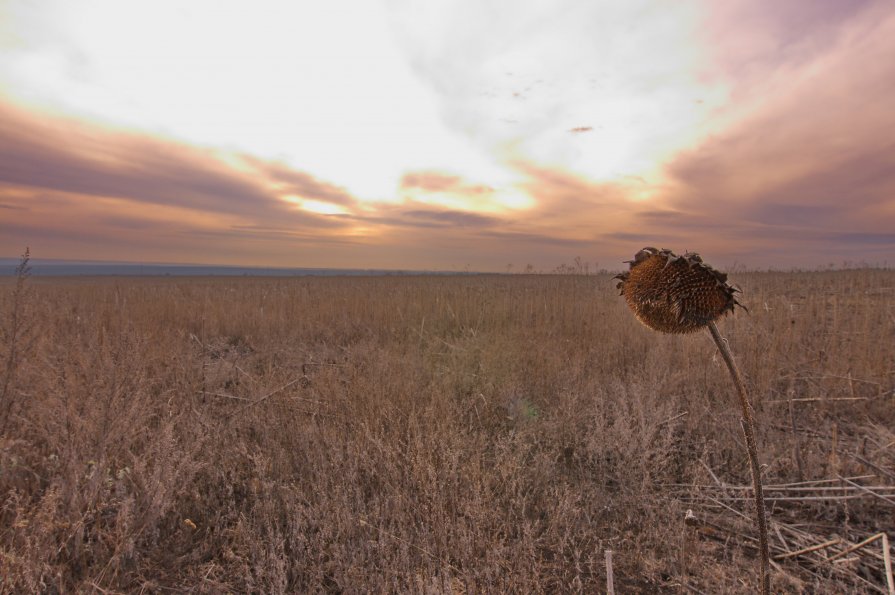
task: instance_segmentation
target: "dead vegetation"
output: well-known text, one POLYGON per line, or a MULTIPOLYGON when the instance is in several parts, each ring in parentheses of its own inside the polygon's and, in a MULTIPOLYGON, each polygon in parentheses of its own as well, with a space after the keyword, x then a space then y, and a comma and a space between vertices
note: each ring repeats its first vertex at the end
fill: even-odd
MULTIPOLYGON (((605 550, 612 549, 617 592, 742 593, 756 583, 754 533, 749 520, 749 477, 737 410, 715 405, 733 399, 710 338, 659 336, 643 328, 627 313, 608 276, 517 276, 248 279, 30 279, 20 294, 13 278, 0 284, 0 358, 6 422, 0 442, 0 592, 423 592, 436 593, 601 591, 606 587, 605 550)), ((895 526, 895 272, 866 270, 793 274, 757 273, 736 275, 751 313, 720 322, 740 361, 756 410, 769 510, 775 591, 796 593, 887 592, 882 538, 842 552, 895 526)))
MULTIPOLYGON (((760 461, 755 436, 754 412, 743 379, 727 341, 720 333, 714 322, 740 305, 735 298, 737 288, 727 284, 727 275, 708 266, 697 253, 689 252, 676 256, 672 251, 646 247, 637 253, 628 271, 616 276, 621 281, 617 286, 637 318, 647 327, 665 333, 692 333, 701 329, 709 331, 727 367, 739 398, 742 414, 742 427, 749 461, 755 510, 756 529, 758 533, 759 572, 760 578, 758 589, 761 595, 769 595, 771 591, 770 576, 770 556, 766 509, 763 496, 760 461)), ((692 512, 685 520, 693 519, 692 512)))

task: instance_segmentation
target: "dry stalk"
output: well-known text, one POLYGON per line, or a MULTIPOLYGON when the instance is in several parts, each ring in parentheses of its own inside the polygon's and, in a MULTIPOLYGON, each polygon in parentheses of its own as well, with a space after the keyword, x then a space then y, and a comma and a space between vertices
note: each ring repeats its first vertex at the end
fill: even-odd
POLYGON ((617 287, 636 317, 647 327, 663 333, 692 333, 707 326, 724 359, 737 390, 742 410, 742 424, 750 465, 756 509, 756 523, 759 534, 760 572, 760 592, 764 595, 770 594, 770 560, 766 520, 752 410, 743 381, 729 348, 715 325, 715 320, 734 309, 739 304, 734 295, 738 290, 728 284, 726 275, 703 263, 702 259, 696 252, 677 255, 670 250, 648 247, 639 251, 630 263, 630 270, 616 277, 620 280, 617 287))
POLYGON ((306 377, 304 376, 300 376, 287 383, 284 385, 245 405, 234 413, 234 415, 240 415, 250 408, 259 404, 267 400, 272 396, 276 395, 299 382, 306 377))
POLYGON ((0 389, 0 428, 0 435, 4 432, 13 408, 13 395, 15 388, 15 378, 20 358, 22 335, 25 327, 26 289, 25 284, 30 274, 30 249, 26 248, 19 264, 15 269, 16 283, 13 295, 13 302, 7 332, 8 348, 2 385, 0 389))
POLYGON ((742 425, 747 447, 753 484, 753 492, 756 509, 756 519, 759 536, 762 582, 762 593, 770 593, 769 574, 769 567, 770 563, 767 526, 757 447, 755 439, 755 426, 751 407, 742 378, 725 340, 720 334, 715 324, 712 320, 708 326, 712 336, 721 353, 736 387, 742 410, 742 425))
POLYGON ((613 554, 612 550, 605 550, 605 561, 607 577, 606 579, 607 585, 607 595, 615 595, 614 582, 613 570, 612 555, 613 554))
POLYGON ((791 378, 786 392, 790 425, 792 430, 793 444, 793 458, 796 463, 797 469, 797 477, 801 482, 804 478, 804 464, 801 451, 801 441, 797 429, 795 417, 793 401, 794 396, 794 382, 791 378))
POLYGON ((879 533, 869 537, 864 540, 845 549, 829 557, 829 561, 833 561, 868 545, 873 542, 882 538, 885 534, 883 533, 879 533))
MULTIPOLYGON (((863 486, 838 475, 836 476, 843 481, 867 494, 875 497, 890 504, 895 505, 895 499, 889 496, 881 494, 875 491, 874 488, 863 486)), ((887 485, 882 488, 886 489, 887 485)))
POLYGON ((838 537, 816 545, 807 547, 794 551, 774 556, 774 560, 781 560, 792 557, 821 550, 837 544, 841 541, 838 537))
POLYGON ((884 562, 885 572, 887 583, 887 587, 889 595, 895 595, 895 579, 893 579, 893 570, 888 535, 884 532, 881 537, 884 562))

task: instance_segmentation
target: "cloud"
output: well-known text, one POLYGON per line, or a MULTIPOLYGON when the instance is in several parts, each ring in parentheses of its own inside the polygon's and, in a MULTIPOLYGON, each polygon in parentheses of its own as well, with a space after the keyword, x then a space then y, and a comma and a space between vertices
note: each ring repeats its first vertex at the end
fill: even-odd
POLYGON ((358 246, 361 242, 345 237, 305 232, 294 229, 247 225, 233 225, 228 227, 219 229, 179 230, 175 233, 183 236, 212 238, 240 242, 247 240, 270 242, 286 242, 286 244, 294 247, 302 244, 318 247, 336 244, 358 246))
POLYGON ((572 208, 588 206, 609 207, 623 201, 624 195, 624 184, 620 182, 597 182, 562 168, 545 166, 529 161, 517 160, 512 163, 514 168, 525 176, 524 186, 538 201, 539 208, 543 211, 548 209, 552 210, 558 207, 572 208))
POLYGON ((481 234, 487 237, 496 239, 505 242, 510 242, 514 244, 527 246, 536 245, 548 245, 556 247, 569 248, 584 249, 592 247, 593 243, 589 241, 542 234, 518 232, 498 231, 488 231, 481 234))
POLYGON ((282 199, 283 195, 292 194, 342 205, 352 204, 355 200, 340 187, 320 180, 308 173, 291 169, 280 163, 272 163, 249 157, 239 157, 144 135, 108 130, 96 126, 57 117, 42 117, 0 102, 0 183, 91 196, 117 197, 149 205, 167 205, 254 218, 278 217, 300 224, 321 223, 323 218, 297 210, 282 199))
POLYGON ((382 232, 388 231, 393 228, 413 228, 455 230, 470 230, 509 225, 508 221, 499 217, 472 212, 439 208, 433 208, 427 204, 409 201, 399 204, 376 204, 374 211, 365 213, 361 212, 337 215, 332 218, 372 225, 382 232))
POLYGON ((273 197, 216 161, 211 154, 189 147, 142 136, 108 132, 60 118, 41 118, 13 109, 7 105, 0 105, 0 182, 21 186, 101 196, 125 196, 133 200, 153 204, 188 204, 197 208, 209 208, 245 214, 253 205, 273 205, 273 197))
POLYGON ((554 236, 563 236, 580 240, 597 238, 601 232, 609 231, 623 225, 635 207, 630 198, 632 183, 623 180, 614 182, 597 182, 563 169, 539 165, 526 161, 515 161, 512 166, 525 177, 519 187, 534 200, 535 204, 525 215, 522 224, 530 226, 532 232, 554 236))
MULTIPOLYGON (((697 231, 711 243, 710 234, 722 231, 733 245, 723 250, 730 254, 750 240, 790 244, 792 254, 806 262, 816 260, 816 242, 827 242, 827 251, 847 251, 857 243, 867 245, 869 259, 885 259, 889 224, 895 214, 895 110, 895 62, 879 58, 895 54, 895 12, 866 2, 862 10, 835 8, 824 2, 826 12, 818 12, 814 24, 777 41, 781 44, 803 44, 819 36, 830 45, 815 45, 794 57, 782 50, 779 62, 751 64, 751 75, 765 82, 760 101, 748 103, 729 124, 694 147, 677 155, 667 166, 670 187, 662 203, 670 209, 640 213, 640 220, 649 227, 673 226, 697 231)), ((774 16, 784 22, 792 16, 787 14, 774 16)))
POLYGON ((834 232, 830 235, 830 239, 847 244, 878 244, 882 245, 895 246, 895 233, 865 233, 861 232, 839 233, 834 232))
POLYGON ((294 195, 307 199, 313 199, 344 206, 352 205, 356 201, 345 189, 339 186, 319 180, 310 174, 305 172, 295 170, 281 163, 266 162, 244 154, 243 159, 250 164, 278 186, 279 191, 285 194, 294 195))
POLYGON ((791 0, 786 2, 745 0, 732 0, 724 2, 705 2, 708 15, 703 33, 706 37, 718 69, 718 73, 734 80, 739 87, 738 96, 742 98, 747 88, 760 93, 762 84, 767 82, 768 74, 781 70, 805 65, 817 56, 826 52, 842 32, 843 26, 863 13, 884 4, 885 0, 791 0))
POLYGON ((43 117, 0 103, 0 184, 91 196, 116 197, 148 205, 166 205, 255 218, 278 217, 298 223, 320 223, 322 218, 297 210, 281 199, 284 194, 294 194, 340 204, 352 204, 354 199, 341 188, 281 164, 243 157, 240 164, 233 165, 234 156, 148 136, 109 130, 57 117, 43 117))
POLYGON ((684 237, 667 231, 659 231, 654 233, 643 233, 615 232, 603 234, 603 237, 610 240, 619 240, 626 243, 630 243, 645 246, 658 244, 665 245, 671 242, 678 242, 683 241, 684 237))
MULTIPOLYGON (((378 120, 363 149, 400 163, 386 175, 376 160, 346 158, 340 145, 353 148, 371 120, 358 119, 326 136, 329 169, 294 161, 269 161, 253 153, 207 149, 173 140, 107 128, 0 104, 0 253, 14 254, 33 237, 57 256, 108 257, 216 263, 328 266, 425 267, 473 264, 473 268, 503 270, 507 262, 531 262, 546 270, 579 255, 619 264, 644 245, 699 250, 714 264, 818 264, 841 256, 876 261, 893 260, 891 222, 895 216, 895 62, 882 58, 895 55, 895 12, 884 0, 827 0, 700 2, 678 4, 670 14, 656 1, 561 3, 562 10, 530 3, 435 2, 428 7, 398 0, 390 3, 405 57, 434 102, 432 120, 378 120), (371 141, 397 134, 419 150, 411 158, 371 141), (429 150, 432 129, 451 129, 455 142, 446 152, 429 150), (356 174, 389 180, 361 200, 356 196, 356 174)), ((311 112, 296 112, 295 121, 314 120, 311 112)), ((265 154, 291 155, 287 148, 265 154)))
POLYGON ((845 205, 826 205, 792 204, 783 202, 775 203, 760 203, 747 210, 748 219, 758 223, 773 226, 783 225, 788 226, 824 226, 835 225, 842 221, 841 217, 849 207, 845 205))
POLYGON ((434 171, 412 171, 404 174, 400 182, 400 189, 405 190, 420 190, 433 193, 446 192, 469 195, 481 195, 491 193, 495 190, 485 185, 470 184, 460 176, 434 171))
MULTIPOLYGON (((322 180, 313 174, 248 155, 207 150, 164 139, 105 129, 82 122, 28 112, 7 104, 0 104, 0 202, 9 216, 0 217, 0 251, 13 253, 30 244, 40 256, 112 260, 332 266, 355 266, 362 258, 380 266, 425 268, 433 266, 459 266, 474 259, 474 252, 489 254, 496 238, 482 233, 511 223, 494 214, 437 206, 408 197, 398 202, 361 203, 338 184, 322 180), (340 205, 346 211, 335 216, 306 212, 289 201, 294 199, 340 205), (467 248, 457 249, 456 242, 467 243, 467 248)), ((455 175, 416 170, 405 175, 403 189, 425 196, 441 192, 467 197, 489 197, 495 190, 455 175)), ((478 266, 502 266, 508 255, 499 249, 494 257, 502 261, 478 266)))
MULTIPOLYGON (((601 3, 564 3, 561 14, 541 14, 539 5, 522 3, 509 10, 501 3, 444 2, 424 11, 407 2, 395 2, 398 23, 418 25, 401 29, 407 57, 440 99, 445 123, 482 146, 494 146, 517 177, 515 187, 534 202, 501 228, 508 238, 563 238, 611 258, 630 257, 631 244, 668 242, 670 248, 702 250, 728 262, 748 257, 754 265, 777 261, 785 245, 792 260, 816 262, 818 242, 845 253, 862 243, 873 259, 891 256, 884 227, 895 217, 895 110, 895 62, 881 58, 895 54, 895 13, 884 0, 798 0, 787 2, 735 0, 680 5, 671 13, 652 2, 635 2, 620 8, 601 3)), ((448 192, 456 182, 453 177, 405 177, 402 186, 448 192)), ((497 193, 506 188, 491 183, 497 193)))
POLYGON ((34 113, 0 102, 0 205, 6 213, 2 251, 14 250, 21 243, 45 245, 59 255, 67 255, 73 248, 79 256, 107 258, 112 251, 123 259, 128 253, 137 258, 148 250, 168 260, 201 261, 195 254, 206 254, 206 262, 231 262, 239 251, 241 242, 250 238, 280 244, 268 246, 267 256, 307 241, 325 244, 331 237, 345 233, 351 222, 303 210, 285 199, 292 195, 350 207, 356 200, 340 187, 285 165, 186 145, 178 142, 104 128, 64 118, 34 113))
POLYGON ((430 221, 451 226, 462 227, 490 227, 500 224, 501 220, 495 217, 468 212, 445 210, 412 210, 403 212, 404 216, 412 219, 430 221))
POLYGON ((708 65, 696 34, 699 18, 698 3, 662 3, 651 0, 632 0, 621 3, 610 0, 542 2, 505 0, 484 3, 473 0, 434 0, 422 4, 407 0, 390 1, 396 35, 416 75, 434 92, 444 124, 490 156, 510 145, 523 160, 555 164, 568 170, 605 180, 651 168, 667 152, 686 144, 723 97, 715 81, 699 75, 708 65))
POLYGON ((97 225, 108 228, 128 230, 160 230, 165 228, 159 221, 155 221, 140 217, 116 216, 100 216, 94 219, 97 225))

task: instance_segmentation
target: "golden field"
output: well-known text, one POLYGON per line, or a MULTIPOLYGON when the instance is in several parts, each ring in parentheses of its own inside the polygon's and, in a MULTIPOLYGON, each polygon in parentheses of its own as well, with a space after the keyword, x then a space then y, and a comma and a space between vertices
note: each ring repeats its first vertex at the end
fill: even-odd
MULTIPOLYGON (((606 592, 605 550, 613 550, 615 587, 619 593, 745 593, 757 583, 749 476, 733 385, 708 334, 662 336, 637 324, 607 274, 253 278, 40 278, 0 280, 0 592, 136 592, 523 593, 606 592), (683 522, 689 508, 697 521, 683 522)), ((869 270, 731 274, 749 311, 719 321, 752 391, 771 522, 774 593, 886 593, 882 539, 835 558, 837 553, 895 524, 895 271, 869 270), (813 552, 797 551, 837 540, 813 552)))

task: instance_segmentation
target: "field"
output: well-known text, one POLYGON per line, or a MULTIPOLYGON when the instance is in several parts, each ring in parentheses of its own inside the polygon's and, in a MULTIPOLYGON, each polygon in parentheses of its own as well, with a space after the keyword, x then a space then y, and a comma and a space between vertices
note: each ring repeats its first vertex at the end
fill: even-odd
MULTIPOLYGON (((31 278, 18 290, 12 277, 0 285, 0 592, 314 592, 513 593, 606 592, 605 550, 613 550, 615 588, 620 593, 751 593, 757 576, 751 503, 749 472, 733 387, 708 333, 668 337, 642 328, 625 306, 608 274, 327 278, 31 278)), ((732 275, 749 310, 719 321, 752 391, 771 522, 775 593, 886 593, 882 540, 833 559, 851 545, 895 526, 895 271, 855 270, 800 273, 741 273, 732 275), (815 551, 786 556, 837 539, 815 551)))

